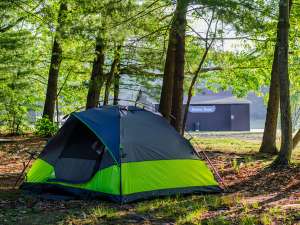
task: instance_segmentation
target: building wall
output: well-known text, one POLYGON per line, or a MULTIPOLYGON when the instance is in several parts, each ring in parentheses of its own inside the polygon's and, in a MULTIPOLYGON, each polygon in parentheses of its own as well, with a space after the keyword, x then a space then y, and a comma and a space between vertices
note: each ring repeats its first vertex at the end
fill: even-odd
POLYGON ((239 131, 246 131, 250 130, 250 121, 249 104, 226 104, 208 105, 204 105, 199 104, 195 105, 191 105, 191 107, 196 106, 214 106, 215 110, 212 112, 206 111, 208 112, 189 112, 187 121, 186 125, 186 129, 194 131, 194 130, 207 131, 230 131, 234 130, 239 131))
POLYGON ((232 104, 231 106, 230 104, 231 110, 231 130, 234 131, 249 131, 250 129, 250 113, 249 104, 232 104))
MULTIPOLYGON (((264 97, 268 92, 269 89, 266 87, 262 87, 261 90, 261 95, 258 95, 254 92, 249 92, 246 98, 248 100, 251 102, 250 109, 250 123, 251 129, 263 129, 265 124, 266 110, 266 104, 264 101, 264 97)), ((208 95, 213 95, 211 94, 222 96, 233 96, 231 90, 224 91, 220 91, 216 93, 212 91, 202 87, 201 90, 203 90, 201 94, 208 95)))

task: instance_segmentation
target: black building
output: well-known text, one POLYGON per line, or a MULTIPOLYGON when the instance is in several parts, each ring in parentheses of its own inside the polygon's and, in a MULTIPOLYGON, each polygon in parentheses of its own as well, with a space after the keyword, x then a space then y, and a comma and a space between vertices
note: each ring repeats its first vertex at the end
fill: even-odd
MULTIPOLYGON (((192 98, 188 114, 186 125, 186 129, 190 131, 250 131, 250 101, 242 99, 239 99, 233 96, 224 95, 220 94, 213 94, 211 95, 197 95, 192 98)), ((186 97, 183 102, 186 103, 186 97)))

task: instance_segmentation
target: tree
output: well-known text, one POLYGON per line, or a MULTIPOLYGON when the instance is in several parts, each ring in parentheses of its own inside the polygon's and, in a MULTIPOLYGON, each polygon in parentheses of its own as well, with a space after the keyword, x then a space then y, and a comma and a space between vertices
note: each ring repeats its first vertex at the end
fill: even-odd
POLYGON ((182 134, 184 134, 186 122, 187 120, 188 112, 190 104, 192 98, 193 92, 194 87, 198 78, 199 73, 200 73, 206 59, 209 51, 213 44, 214 40, 215 36, 216 37, 218 22, 216 19, 215 24, 215 28, 213 32, 212 40, 209 40, 211 31, 211 27, 213 22, 215 18, 215 13, 213 10, 211 17, 211 18, 207 24, 207 29, 206 34, 204 39, 200 34, 196 33, 198 34, 200 39, 202 39, 205 43, 205 49, 203 54, 201 58, 198 66, 193 76, 192 80, 188 89, 187 101, 185 105, 183 121, 182 130, 181 129, 182 134))
MULTIPOLYGON (((31 10, 34 15, 37 4, 36 2, 28 1, 2 1, 0 4, 1 9, 0 16, 0 90, 0 125, 1 131, 4 131, 14 135, 22 133, 28 129, 32 122, 31 112, 38 109, 37 102, 41 101, 39 83, 32 78, 39 66, 38 67, 40 57, 37 50, 40 46, 36 40, 35 34, 35 30, 28 25, 31 18, 24 12, 19 10, 19 5, 26 4, 29 10, 31 10)), ((40 3, 38 5, 40 8, 40 3)))
POLYGON ((281 122, 281 147, 278 156, 274 162, 274 166, 289 165, 293 146, 292 133, 291 106, 290 108, 290 85, 288 69, 288 61, 289 39, 289 0, 280 0, 279 5, 278 33, 278 63, 279 73, 280 95, 280 100, 281 122))
POLYGON ((93 67, 91 75, 91 79, 90 79, 88 92, 86 104, 86 109, 97 107, 99 103, 99 99, 102 85, 103 85, 104 79, 104 70, 103 72, 104 60, 105 57, 104 52, 104 42, 101 31, 100 31, 96 39, 95 56, 94 62, 93 63, 93 67))
POLYGON ((106 81, 105 86, 104 103, 102 104, 107 105, 109 101, 110 86, 111 87, 113 81, 115 76, 116 76, 118 72, 118 68, 120 63, 120 53, 121 45, 118 45, 116 48, 114 56, 114 59, 111 65, 111 68, 107 76, 107 77, 106 81))
POLYGON ((113 81, 114 89, 113 104, 114 105, 118 105, 119 97, 120 80, 120 64, 119 62, 117 72, 114 77, 113 81))
MULTIPOLYGON (((278 119, 280 98, 279 76, 278 51, 278 40, 276 42, 274 52, 272 68, 270 85, 269 90, 269 98, 267 107, 267 111, 265 124, 263 136, 262 143, 259 150, 261 153, 274 154, 274 155, 278 153, 278 150, 276 146, 277 123, 278 119)), ((292 0, 289 0, 289 16, 291 11, 292 5, 292 0)), ((277 31, 277 40, 279 39, 279 34, 277 31)), ((279 22, 277 25, 277 29, 279 29, 279 22)))
POLYGON ((293 148, 296 148, 297 144, 298 145, 300 141, 300 128, 294 136, 293 139, 293 148))
POLYGON ((59 71, 62 59, 62 44, 61 44, 64 26, 64 21, 66 16, 67 10, 67 3, 62 1, 60 4, 57 23, 58 22, 57 28, 56 30, 52 48, 51 59, 49 71, 47 88, 46 93, 46 97, 44 105, 43 115, 44 119, 45 117, 49 118, 50 121, 53 121, 54 114, 55 110, 55 106, 57 95, 57 91, 59 71))
POLYGON ((267 111, 265 124, 262 142, 259 152, 264 153, 273 154, 277 154, 278 152, 276 145, 277 122, 278 118, 279 108, 279 100, 280 96, 279 83, 278 58, 278 43, 276 43, 274 53, 274 55, 272 67, 271 78, 269 90, 269 98, 267 107, 267 111))
POLYGON ((114 62, 114 58, 110 58, 110 52, 114 51, 114 46, 109 43, 114 43, 121 46, 121 44, 125 38, 127 31, 124 27, 127 27, 126 18, 130 11, 127 10, 131 8, 131 1, 116 1, 112 0, 102 1, 91 1, 89 0, 90 4, 85 4, 83 3, 81 7, 88 13, 85 15, 87 22, 92 24, 86 32, 85 24, 81 24, 82 33, 89 39, 95 37, 96 41, 95 48, 95 58, 94 58, 92 71, 89 82, 86 105, 86 109, 96 107, 99 105, 101 91, 104 84, 107 87, 105 93, 105 104, 109 103, 108 102, 109 88, 112 82, 114 73, 116 72, 118 61, 119 59, 114 62), (113 62, 110 67, 110 71, 106 72, 108 69, 105 63, 110 60, 113 62), (119 21, 125 19, 125 22, 119 21), (90 13, 93 16, 89 16, 90 13))
POLYGON ((187 24, 186 18, 188 2, 187 0, 180 2, 178 0, 179 7, 177 14, 178 13, 176 21, 176 31, 175 35, 176 41, 176 48, 174 64, 175 68, 174 69, 174 74, 172 104, 172 111, 171 109, 172 116, 171 123, 177 131, 181 132, 183 125, 182 121, 183 117, 182 115, 183 111, 183 101, 184 89, 183 91, 185 64, 185 46, 186 26, 186 22, 187 24))
POLYGON ((166 120, 170 121, 171 119, 172 104, 174 80, 174 69, 175 71, 174 65, 176 48, 175 37, 175 19, 176 21, 175 15, 172 20, 172 24, 169 33, 169 40, 168 44, 166 57, 165 62, 163 80, 161 94, 159 108, 160 113, 164 116, 166 120))
POLYGON ((166 119, 170 121, 172 116, 173 121, 172 123, 175 128, 180 132, 182 125, 182 111, 183 89, 184 70, 185 44, 185 37, 186 15, 187 8, 188 4, 188 0, 178 0, 177 3, 169 33, 169 40, 164 70, 163 82, 160 101, 159 110, 166 119))

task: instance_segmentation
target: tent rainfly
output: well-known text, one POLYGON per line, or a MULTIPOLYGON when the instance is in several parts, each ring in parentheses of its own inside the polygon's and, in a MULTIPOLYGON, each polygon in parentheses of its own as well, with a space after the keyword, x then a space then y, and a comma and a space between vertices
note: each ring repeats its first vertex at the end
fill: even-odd
POLYGON ((58 197, 67 196, 78 198, 93 198, 100 197, 121 203, 125 203, 160 196, 194 193, 214 193, 222 191, 212 173, 203 161, 197 157, 191 144, 185 139, 161 116, 137 107, 105 106, 80 112, 72 113, 61 129, 47 144, 37 160, 33 164, 21 186, 22 189, 44 195, 49 195, 58 197))

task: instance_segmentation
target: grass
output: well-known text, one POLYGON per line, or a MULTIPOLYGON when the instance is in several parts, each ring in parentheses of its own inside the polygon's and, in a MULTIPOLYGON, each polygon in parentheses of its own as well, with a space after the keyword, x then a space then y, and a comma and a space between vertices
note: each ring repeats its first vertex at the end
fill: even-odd
MULTIPOLYGON (((197 137, 192 139, 192 143, 194 146, 198 146, 199 149, 206 151, 219 151, 229 153, 247 154, 249 155, 248 162, 251 162, 254 157, 255 160, 255 156, 252 155, 258 153, 258 151, 260 147, 261 141, 260 139, 252 140, 248 140, 233 138, 227 138, 220 136, 222 137, 214 138, 199 138, 197 137)), ((294 163, 300 163, 300 145, 299 145, 293 150, 292 161, 294 163)), ((280 142, 278 141, 276 146, 280 146, 280 142)), ((268 160, 274 159, 272 158, 268 158, 268 160)), ((251 137, 251 134, 244 134, 246 135, 250 135, 251 137)))
POLYGON ((234 139, 235 138, 213 138, 215 139, 209 138, 196 138, 192 140, 193 144, 198 145, 204 149, 202 150, 219 150, 228 152, 232 152, 247 153, 251 153, 256 152, 260 145, 259 142, 255 141, 234 139))
MULTIPOLYGON (((288 208, 287 205, 296 205, 300 203, 300 199, 297 190, 299 191, 300 181, 299 173, 300 168, 296 166, 290 170, 271 173, 264 169, 273 159, 273 157, 257 154, 260 140, 248 140, 222 137, 214 138, 205 137, 193 139, 194 144, 205 150, 223 178, 230 192, 216 195, 200 195, 176 196, 161 198, 124 205, 117 204, 100 200, 86 201, 77 200, 67 201, 50 201, 39 199, 35 196, 28 196, 17 190, 12 189, 12 183, 15 179, 22 163, 23 157, 22 149, 26 149, 29 143, 33 149, 41 145, 41 140, 27 141, 23 143, 18 143, 17 151, 11 149, 17 147, 11 143, 0 145, 0 155, 3 159, 0 163, 0 225, 22 224, 108 224, 186 224, 223 225, 230 224, 261 224, 265 225, 274 224, 292 224, 300 221, 299 208, 288 208), (7 170, 9 163, 13 163, 20 166, 7 170)), ((299 148, 293 154, 294 162, 298 162, 300 153, 299 148)))

